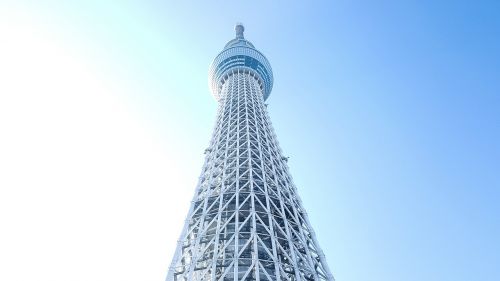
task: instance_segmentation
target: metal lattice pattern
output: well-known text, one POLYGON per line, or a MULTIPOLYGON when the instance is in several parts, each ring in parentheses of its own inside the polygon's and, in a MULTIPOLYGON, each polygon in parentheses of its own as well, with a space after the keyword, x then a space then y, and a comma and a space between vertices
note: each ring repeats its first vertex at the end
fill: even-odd
POLYGON ((200 179, 167 279, 168 281, 225 280, 334 280, 329 272, 323 255, 318 245, 287 168, 286 159, 281 152, 268 115, 258 74, 251 70, 243 68, 236 68, 229 74, 222 87, 216 124, 210 146, 206 151, 206 158, 200 179))

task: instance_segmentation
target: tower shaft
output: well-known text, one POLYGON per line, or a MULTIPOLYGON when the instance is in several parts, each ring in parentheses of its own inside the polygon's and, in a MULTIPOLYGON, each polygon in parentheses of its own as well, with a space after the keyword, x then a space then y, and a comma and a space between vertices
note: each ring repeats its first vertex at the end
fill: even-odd
POLYGON ((195 194, 167 277, 167 281, 224 280, 333 280, 301 203, 287 167, 286 159, 282 154, 269 118, 264 100, 266 88, 261 73, 245 65, 232 66, 221 75, 217 95, 219 104, 216 124, 209 147, 206 151, 206 158, 195 194))

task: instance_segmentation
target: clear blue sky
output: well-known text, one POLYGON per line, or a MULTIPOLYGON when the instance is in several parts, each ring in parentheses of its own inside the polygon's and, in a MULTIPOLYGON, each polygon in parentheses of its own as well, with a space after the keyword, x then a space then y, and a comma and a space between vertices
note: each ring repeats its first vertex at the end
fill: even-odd
POLYGON ((0 218, 3 225, 0 259, 5 266, 0 272, 2 280, 163 280, 199 174, 215 118, 216 104, 208 91, 207 70, 212 59, 234 35, 233 27, 236 22, 244 22, 246 38, 267 56, 274 70, 275 86, 268 101, 270 114, 283 151, 290 156, 289 166, 310 219, 337 281, 500 280, 500 2, 492 1, 281 1, 101 1, 9 1, 0 3, 0 218))

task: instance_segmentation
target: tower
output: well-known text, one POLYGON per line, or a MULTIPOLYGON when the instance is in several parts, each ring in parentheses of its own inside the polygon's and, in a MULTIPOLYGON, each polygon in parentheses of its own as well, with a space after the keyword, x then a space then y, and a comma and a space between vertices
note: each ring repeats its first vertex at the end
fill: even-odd
POLYGON ((265 100, 269 97, 273 84, 272 69, 267 59, 244 36, 244 26, 240 24, 235 26, 236 38, 230 40, 214 60, 209 69, 209 84, 213 95, 219 104, 215 127, 209 147, 205 150, 206 158, 190 209, 167 277, 167 281, 251 280, 264 281, 278 280, 333 281, 324 256, 317 242, 288 170, 287 159, 282 153, 268 115, 265 100))

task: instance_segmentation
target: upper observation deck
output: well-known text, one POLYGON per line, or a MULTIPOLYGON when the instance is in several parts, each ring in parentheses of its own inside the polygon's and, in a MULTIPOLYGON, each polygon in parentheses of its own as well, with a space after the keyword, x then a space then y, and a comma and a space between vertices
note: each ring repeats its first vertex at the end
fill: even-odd
POLYGON ((235 71, 248 71, 254 75, 259 80, 263 94, 264 100, 268 98, 271 92, 273 84, 273 75, 271 65, 263 54, 256 49, 252 43, 244 38, 244 26, 238 23, 235 27, 236 37, 228 42, 220 53, 216 56, 209 69, 209 86, 215 99, 219 101, 221 97, 220 92, 224 83, 229 75, 235 71))

